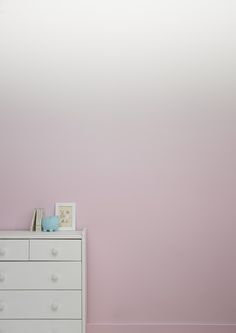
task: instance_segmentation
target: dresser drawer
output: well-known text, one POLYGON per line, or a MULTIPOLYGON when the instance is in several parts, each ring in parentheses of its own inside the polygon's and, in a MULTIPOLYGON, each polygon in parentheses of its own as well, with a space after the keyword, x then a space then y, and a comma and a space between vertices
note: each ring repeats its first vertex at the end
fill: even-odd
POLYGON ((81 291, 24 291, 4 291, 0 290, 0 319, 81 319, 81 304, 82 300, 81 295, 81 291))
POLYGON ((65 320, 67 321, 61 320, 28 320, 30 321, 22 320, 0 320, 0 333, 43 333, 82 333, 82 324, 81 320, 65 320))
POLYGON ((28 260, 29 256, 29 241, 27 240, 0 240, 0 261, 19 260, 28 260))
POLYGON ((81 262, 15 262, 14 264, 10 262, 0 262, 0 289, 81 289, 81 262))
POLYGON ((30 260, 60 261, 66 260, 69 261, 81 261, 81 240, 30 240, 30 260))

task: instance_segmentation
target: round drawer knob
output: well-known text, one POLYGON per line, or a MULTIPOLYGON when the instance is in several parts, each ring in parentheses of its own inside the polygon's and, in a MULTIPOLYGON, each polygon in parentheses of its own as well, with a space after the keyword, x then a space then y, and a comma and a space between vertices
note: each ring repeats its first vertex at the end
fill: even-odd
POLYGON ((51 279, 53 282, 57 282, 59 278, 57 274, 52 274, 51 279))
POLYGON ((6 253, 6 249, 4 248, 0 248, 0 256, 4 256, 6 253))
POLYGON ((0 282, 4 282, 5 280, 5 275, 2 273, 0 273, 0 282))
POLYGON ((1 312, 4 311, 5 306, 4 303, 0 303, 0 310, 1 312))
POLYGON ((51 307, 52 311, 56 312, 56 310, 57 312, 59 308, 59 304, 57 303, 52 303, 51 307))
POLYGON ((58 250, 54 248, 51 250, 51 252, 53 256, 57 256, 58 254, 58 250))

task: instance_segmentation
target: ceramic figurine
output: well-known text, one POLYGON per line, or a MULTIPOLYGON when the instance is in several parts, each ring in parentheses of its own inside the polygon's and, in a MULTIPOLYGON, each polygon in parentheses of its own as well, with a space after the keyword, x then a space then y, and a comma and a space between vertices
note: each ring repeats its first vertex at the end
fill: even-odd
POLYGON ((59 217, 57 216, 47 216, 49 217, 44 217, 42 220, 42 227, 44 232, 50 232, 57 231, 59 227, 59 217))

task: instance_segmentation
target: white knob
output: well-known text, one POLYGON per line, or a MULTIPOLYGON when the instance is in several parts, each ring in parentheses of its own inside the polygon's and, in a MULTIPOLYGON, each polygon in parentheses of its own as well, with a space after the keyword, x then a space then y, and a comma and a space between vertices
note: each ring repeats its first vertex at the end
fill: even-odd
POLYGON ((0 303, 0 310, 1 312, 4 311, 5 306, 4 303, 0 303))
POLYGON ((4 256, 6 253, 6 249, 4 248, 0 248, 0 256, 4 256))
POLYGON ((59 304, 57 303, 52 303, 51 307, 52 311, 57 311, 59 307, 59 304))
POLYGON ((58 254, 58 250, 54 248, 51 250, 51 252, 53 256, 57 256, 58 254))
POLYGON ((0 282, 4 282, 5 280, 5 275, 2 273, 0 273, 0 282))
POLYGON ((57 274, 52 274, 51 279, 53 282, 57 282, 59 278, 57 274))

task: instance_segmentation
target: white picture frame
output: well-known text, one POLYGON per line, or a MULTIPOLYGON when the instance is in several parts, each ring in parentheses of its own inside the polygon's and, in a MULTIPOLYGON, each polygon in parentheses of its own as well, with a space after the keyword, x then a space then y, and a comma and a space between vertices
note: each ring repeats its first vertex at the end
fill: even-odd
POLYGON ((71 203, 65 202, 63 203, 56 203, 55 206, 55 215, 59 217, 59 226, 58 230, 76 230, 76 205, 75 203, 71 203))

